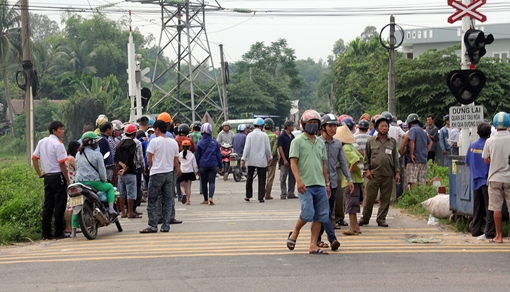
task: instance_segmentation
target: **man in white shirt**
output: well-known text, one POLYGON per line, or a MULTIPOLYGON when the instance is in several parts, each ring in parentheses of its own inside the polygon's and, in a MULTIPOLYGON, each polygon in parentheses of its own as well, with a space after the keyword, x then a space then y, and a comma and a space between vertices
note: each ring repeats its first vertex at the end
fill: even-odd
POLYGON ((258 180, 258 199, 261 204, 264 201, 267 165, 272 162, 272 157, 268 135, 260 130, 264 123, 263 119, 257 118, 254 123, 255 130, 247 136, 242 158, 242 167, 248 166, 248 175, 246 183, 246 194, 245 201, 249 202, 253 195, 253 178, 255 170, 257 170, 258 180))
POLYGON ((170 228, 170 220, 172 216, 172 210, 174 202, 173 196, 174 186, 174 166, 179 177, 181 173, 179 162, 179 148, 177 143, 174 139, 168 138, 166 134, 167 126, 165 122, 161 120, 157 120, 153 126, 155 130, 156 138, 152 139, 147 149, 148 159, 148 165, 150 173, 147 210, 149 219, 148 227, 140 231, 140 233, 154 233, 158 231, 157 227, 158 223, 157 206, 158 197, 161 196, 163 205, 163 223, 160 230, 162 232, 169 232, 170 228))

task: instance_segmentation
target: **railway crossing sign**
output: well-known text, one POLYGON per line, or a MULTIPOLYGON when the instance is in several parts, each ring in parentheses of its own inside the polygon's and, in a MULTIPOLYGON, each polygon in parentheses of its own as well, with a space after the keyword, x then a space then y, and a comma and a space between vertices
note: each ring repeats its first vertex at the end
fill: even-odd
POLYGON ((461 1, 453 0, 448 0, 448 5, 452 7, 457 9, 457 12, 456 12, 448 18, 448 22, 452 24, 453 23, 459 20, 462 20, 463 17, 468 16, 477 20, 481 22, 485 22, 487 20, 487 16, 475 10, 485 4, 486 4, 486 0, 475 0, 470 4, 466 6, 461 1))

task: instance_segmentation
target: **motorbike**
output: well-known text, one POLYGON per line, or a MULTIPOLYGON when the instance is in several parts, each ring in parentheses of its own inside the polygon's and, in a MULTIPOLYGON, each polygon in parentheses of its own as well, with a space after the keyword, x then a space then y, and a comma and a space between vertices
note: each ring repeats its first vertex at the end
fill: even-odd
POLYGON ((231 155, 233 151, 233 145, 232 145, 228 143, 222 143, 220 147, 221 151, 223 166, 223 179, 226 181, 228 178, 228 176, 231 171, 230 169, 231 155))
MULTIPOLYGON (((244 176, 247 179, 248 175, 247 167, 246 166, 243 170, 241 160, 242 156, 236 153, 232 153, 230 156, 230 162, 233 175, 235 182, 240 182, 244 176)), ((255 179, 257 177, 257 173, 255 171, 254 176, 255 179)))
POLYGON ((115 223, 116 226, 119 232, 123 231, 121 224, 120 224, 118 216, 111 216, 108 211, 109 209, 107 201, 106 193, 102 192, 98 192, 93 188, 81 183, 75 183, 67 186, 67 193, 70 198, 70 206, 73 207, 73 211, 77 216, 78 222, 83 234, 87 239, 92 240, 97 237, 98 229, 99 227, 103 227, 115 223))

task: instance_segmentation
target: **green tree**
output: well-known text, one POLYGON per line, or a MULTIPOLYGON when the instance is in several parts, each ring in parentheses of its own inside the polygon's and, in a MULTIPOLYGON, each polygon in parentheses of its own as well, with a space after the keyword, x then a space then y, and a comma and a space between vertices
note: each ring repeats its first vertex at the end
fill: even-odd
POLYGON ((29 14, 30 22, 30 30, 32 37, 32 41, 36 42, 44 40, 51 36, 56 36, 60 34, 60 27, 56 21, 50 19, 47 15, 43 15, 32 13, 29 14))

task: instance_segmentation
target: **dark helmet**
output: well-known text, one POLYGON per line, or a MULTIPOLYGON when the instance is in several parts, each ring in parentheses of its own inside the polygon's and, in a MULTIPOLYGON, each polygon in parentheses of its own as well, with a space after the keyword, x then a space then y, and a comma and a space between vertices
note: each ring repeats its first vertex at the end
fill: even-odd
POLYGON ((386 111, 385 111, 381 113, 381 116, 384 116, 388 121, 388 123, 391 123, 393 118, 393 116, 390 112, 386 111))
POLYGON ((484 123, 480 123, 477 128, 477 132, 480 137, 485 138, 489 137, 491 133, 491 126, 489 123, 483 122, 484 123))
POLYGON ((184 124, 180 124, 178 128, 178 134, 181 134, 188 135, 190 131, 190 128, 188 124, 182 123, 184 124))
POLYGON ((359 123, 359 129, 368 129, 369 127, 369 122, 366 120, 360 120, 359 123))
POLYGON ((416 113, 412 113, 410 114, 409 114, 406 120, 406 123, 410 124, 415 123, 420 123, 419 117, 416 113))
POLYGON ((342 125, 346 125, 349 129, 351 132, 354 129, 355 125, 354 120, 353 122, 352 118, 344 118, 342 121, 342 125))
POLYGON ((339 124, 337 118, 334 114, 328 113, 329 114, 324 114, 321 119, 321 125, 325 125, 324 126, 328 124, 338 125, 339 124))
POLYGON ((375 128, 377 128, 379 124, 383 121, 386 121, 389 127, 390 121, 391 120, 389 120, 385 117, 381 115, 375 120, 375 128))
POLYGON ((267 118, 265 119, 264 120, 264 129, 269 129, 274 128, 274 122, 271 118, 267 118))
POLYGON ((294 122, 290 120, 286 120, 284 123, 284 128, 286 129, 290 126, 294 126, 294 122))
POLYGON ((201 125, 202 125, 201 122, 197 122, 199 121, 195 122, 194 122, 192 126, 193 128, 193 130, 198 131, 200 131, 201 125))

